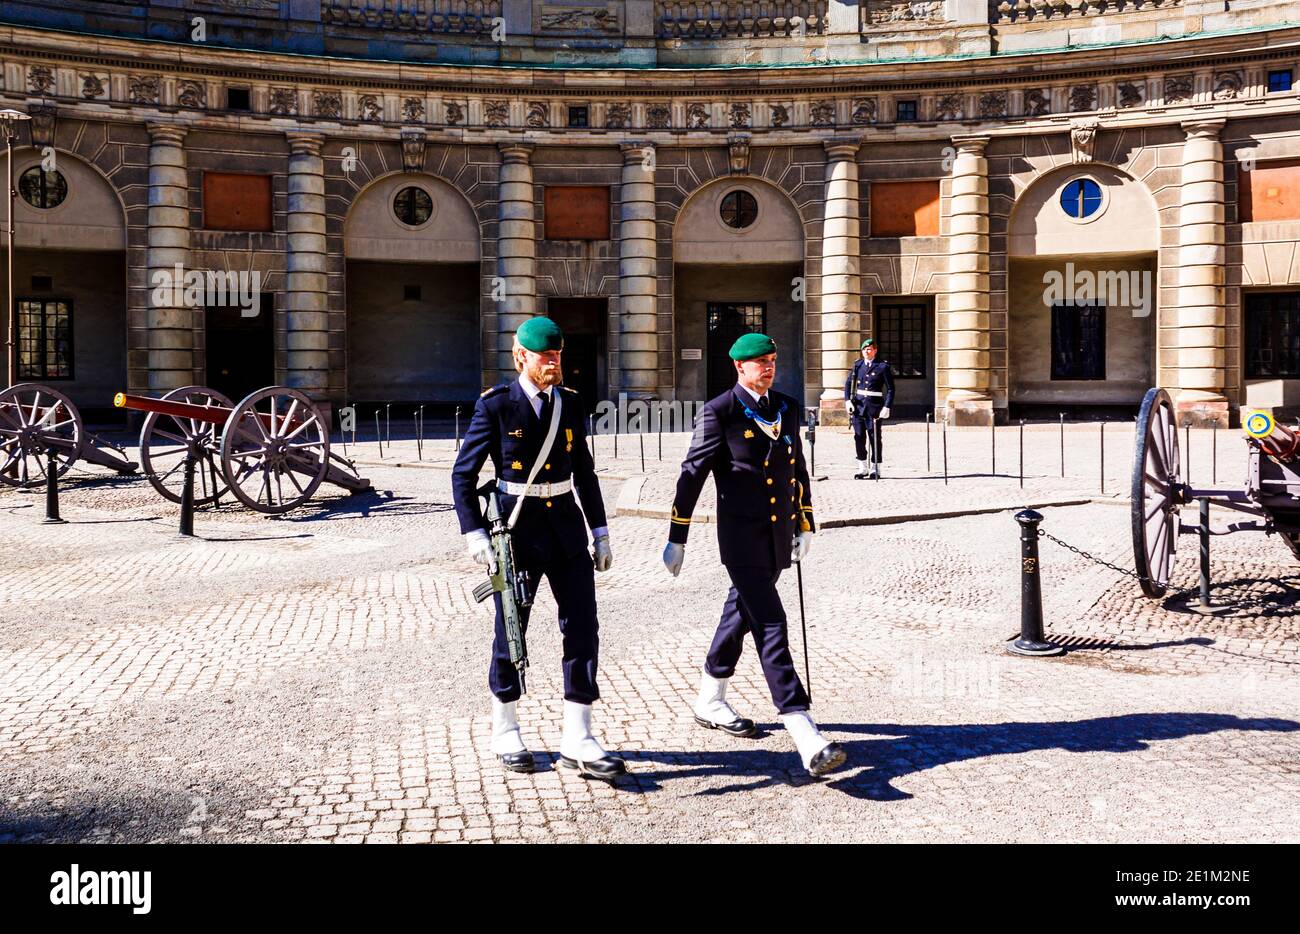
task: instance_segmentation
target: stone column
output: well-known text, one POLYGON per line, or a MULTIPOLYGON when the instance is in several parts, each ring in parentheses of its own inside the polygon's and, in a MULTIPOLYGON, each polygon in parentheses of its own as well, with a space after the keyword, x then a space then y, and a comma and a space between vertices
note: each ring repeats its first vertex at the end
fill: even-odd
POLYGON ((859 352, 861 325, 859 177, 857 155, 862 141, 860 137, 834 137, 823 142, 828 159, 826 168, 821 283, 821 422, 828 425, 848 424, 843 404, 843 384, 859 352))
POLYGON ((148 123, 147 128, 150 135, 149 168, 147 272, 149 295, 146 319, 148 330, 148 389, 169 390, 194 383, 193 309, 185 306, 178 296, 183 288, 183 278, 175 283, 175 288, 159 288, 174 282, 178 267, 182 277, 189 269, 190 229, 186 156, 183 146, 186 128, 170 124, 148 123))
POLYGON ((952 173, 948 243, 949 247, 948 310, 940 315, 939 365, 940 385, 947 385, 946 416, 953 425, 989 425, 994 417, 990 385, 990 313, 988 165, 985 152, 989 137, 960 137, 953 140, 957 152, 952 173))
POLYGON ((1228 405, 1224 392, 1226 380, 1225 225, 1223 147, 1220 136, 1225 120, 1183 123, 1187 138, 1183 148, 1179 234, 1178 303, 1176 320, 1177 376, 1175 403, 1180 425, 1189 419, 1194 425, 1227 427, 1228 405))
POLYGON ((619 340, 620 363, 618 388, 634 400, 654 397, 657 384, 657 286, 656 269, 657 247, 655 218, 656 210, 654 183, 654 144, 646 142, 622 143, 623 163, 621 178, 620 213, 619 270, 620 277, 619 340))
POLYGON ((533 172, 530 160, 534 144, 521 142, 498 143, 502 158, 498 198, 499 229, 498 234, 497 276, 500 281, 494 283, 493 295, 497 297, 496 365, 500 379, 511 380, 516 376, 510 352, 514 334, 520 325, 537 314, 536 275, 536 235, 533 172))
POLYGON ((314 399, 323 398, 327 392, 329 377, 325 201, 321 136, 313 134, 294 133, 288 136, 289 146, 287 221, 288 245, 286 285, 286 385, 300 389, 314 399))

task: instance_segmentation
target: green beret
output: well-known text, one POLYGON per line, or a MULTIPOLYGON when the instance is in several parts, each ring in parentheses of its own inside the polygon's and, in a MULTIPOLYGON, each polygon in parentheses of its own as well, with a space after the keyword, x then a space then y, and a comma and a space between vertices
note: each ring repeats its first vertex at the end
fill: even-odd
POLYGON ((740 337, 732 346, 729 352, 731 359, 738 361, 746 361, 777 352, 776 343, 765 334, 757 333, 748 333, 740 337))
POLYGON ((551 319, 543 316, 532 318, 522 324, 516 332, 516 338, 521 346, 528 350, 538 353, 563 350, 564 341, 562 329, 551 319))
POLYGON ((860 349, 865 349, 870 346, 874 346, 875 342, 873 338, 866 338, 862 343, 860 349))

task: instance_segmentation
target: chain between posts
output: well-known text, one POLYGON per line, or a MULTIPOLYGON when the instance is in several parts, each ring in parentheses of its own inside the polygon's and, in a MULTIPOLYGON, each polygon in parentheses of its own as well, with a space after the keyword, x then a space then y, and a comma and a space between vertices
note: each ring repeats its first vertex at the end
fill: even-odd
POLYGON ((1053 535, 1040 527, 1038 536, 1047 540, 1084 559, 1138 581, 1167 587, 1165 598, 1179 598, 1197 592, 1200 586, 1195 586, 1176 590, 1168 589, 1168 584, 1162 584, 1128 569, 1112 563, 1074 546, 1053 535))

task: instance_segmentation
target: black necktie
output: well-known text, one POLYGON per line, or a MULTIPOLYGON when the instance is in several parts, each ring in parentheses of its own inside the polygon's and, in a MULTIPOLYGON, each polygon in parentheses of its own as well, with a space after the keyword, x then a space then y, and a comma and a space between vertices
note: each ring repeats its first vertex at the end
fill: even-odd
POLYGON ((551 395, 547 392, 543 392, 539 394, 541 401, 541 406, 539 416, 540 423, 545 427, 549 424, 551 405, 551 395))
POLYGON ((770 413, 771 409, 769 397, 765 395, 759 399, 759 410, 760 416, 766 420, 770 420, 770 413))

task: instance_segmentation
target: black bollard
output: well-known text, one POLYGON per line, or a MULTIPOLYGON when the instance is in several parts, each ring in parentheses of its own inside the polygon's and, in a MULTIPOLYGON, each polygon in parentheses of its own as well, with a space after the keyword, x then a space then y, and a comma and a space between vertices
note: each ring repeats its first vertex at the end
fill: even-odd
POLYGON ((662 439, 663 435, 662 428, 662 410, 657 411, 657 420, 658 424, 657 428, 658 442, 658 459, 661 463, 663 458, 662 451, 662 439))
POLYGON ((58 465, 56 448, 52 445, 47 448, 46 485, 46 514, 42 524, 65 524, 65 520, 61 518, 59 510, 58 487, 58 465))
POLYGON ((1208 497, 1202 497, 1198 499, 1199 509, 1199 526, 1198 530, 1200 566, 1199 595, 1199 610, 1204 611, 1212 610, 1210 599, 1210 558, 1209 501, 1208 497))
POLYGON ((1099 485, 1100 491, 1104 496, 1105 488, 1105 482, 1104 469, 1105 465, 1104 446, 1104 431, 1105 423, 1103 420, 1099 425, 1099 485))
POLYGON ((618 455, 618 439, 619 435, 618 428, 616 424, 615 428, 613 448, 613 457, 615 461, 617 461, 618 455))
POLYGON ((460 414, 460 408, 458 405, 455 410, 455 447, 458 452, 460 449, 460 432, 459 428, 460 414))
POLYGON ((1024 486, 1024 434, 1025 420, 1020 418, 1019 423, 1019 485, 1022 490, 1024 486))
POLYGON ((183 482, 183 488, 181 494, 181 509, 179 527, 179 535, 183 537, 194 537, 194 496, 193 487, 195 476, 195 457, 194 452, 191 448, 187 453, 184 463, 183 482))
POLYGON ((1006 649, 1013 654, 1032 656, 1045 656, 1062 654, 1063 648, 1046 641, 1044 635, 1040 580, 1040 564, 1038 552, 1039 526, 1044 517, 1034 510, 1026 509, 1016 514, 1014 518, 1020 524, 1021 556, 1021 632, 1018 638, 1007 643, 1006 649))
POLYGON ((881 419, 877 417, 872 420, 874 439, 874 444, 872 449, 873 467, 873 479, 878 482, 880 478, 879 466, 880 460, 881 419))
POLYGON ((645 463, 644 440, 644 432, 639 432, 638 434, 641 466, 641 473, 645 474, 645 463))
POLYGON ((1060 415, 1060 474, 1061 478, 1065 478, 1065 450, 1064 411, 1060 415))
POLYGON ((1190 420, 1184 426, 1185 430, 1184 457, 1185 473, 1184 480, 1187 485, 1191 486, 1190 459, 1190 431, 1191 423, 1190 420))
POLYGON ((930 433, 932 413, 928 409, 925 415, 925 434, 926 456, 926 472, 928 476, 931 469, 931 456, 930 433))
POLYGON ((1217 419, 1212 425, 1212 485, 1217 485, 1217 419))
POLYGON ((947 445, 946 431, 947 427, 947 418, 945 417, 941 431, 942 441, 943 469, 944 484, 948 486, 948 468, 947 445))
POLYGON ((596 438, 594 414, 588 417, 589 426, 588 435, 590 442, 590 451, 594 470, 596 459, 596 447, 595 440, 596 438))
POLYGON ((996 467, 996 418, 991 419, 990 428, 991 458, 991 476, 996 476, 997 472, 996 467))
POLYGON ((422 404, 418 409, 416 416, 417 442, 417 459, 422 461, 423 422, 423 411, 424 407, 422 404))
POLYGON ((382 460, 384 456, 383 451, 384 448, 383 437, 381 431, 379 410, 376 406, 375 413, 376 435, 378 446, 379 456, 382 460))

